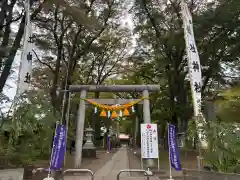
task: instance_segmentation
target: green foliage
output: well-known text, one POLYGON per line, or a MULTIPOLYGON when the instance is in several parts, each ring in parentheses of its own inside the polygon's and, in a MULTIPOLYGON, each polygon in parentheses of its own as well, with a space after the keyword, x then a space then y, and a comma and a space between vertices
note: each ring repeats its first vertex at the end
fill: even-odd
POLYGON ((205 158, 209 164, 211 164, 216 171, 221 172, 235 172, 237 168, 240 164, 240 140, 239 136, 240 132, 238 124, 231 124, 223 123, 211 122, 205 129, 207 137, 207 139, 209 143, 207 151, 205 153, 205 158))
POLYGON ((120 127, 120 132, 128 134, 133 134, 133 130, 132 126, 133 122, 131 119, 125 119, 127 120, 122 119, 122 121, 121 119, 119 123, 120 127))
POLYGON ((56 122, 55 116, 53 115, 53 111, 48 98, 43 93, 39 92, 33 92, 29 93, 28 100, 23 99, 18 102, 16 111, 14 112, 14 116, 10 116, 5 119, 2 123, 0 133, 0 153, 5 155, 2 158, 8 162, 8 165, 15 164, 19 164, 19 165, 33 162, 37 159, 41 158, 45 159, 49 159, 53 130, 52 126, 54 122, 56 122))
POLYGON ((217 115, 220 119, 221 121, 230 122, 240 123, 239 115, 240 115, 239 111, 240 105, 240 90, 238 86, 230 89, 221 93, 220 94, 219 100, 216 101, 216 105, 217 115))

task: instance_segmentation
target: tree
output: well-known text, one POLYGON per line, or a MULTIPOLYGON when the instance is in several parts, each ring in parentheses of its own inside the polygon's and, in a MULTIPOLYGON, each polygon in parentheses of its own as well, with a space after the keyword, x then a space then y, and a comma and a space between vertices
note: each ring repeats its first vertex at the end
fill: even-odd
POLYGON ((231 173, 233 172, 237 173, 240 164, 239 159, 240 144, 239 133, 239 127, 236 125, 223 123, 221 122, 210 122, 208 126, 205 127, 207 140, 208 140, 209 144, 207 151, 206 151, 204 156, 206 161, 211 164, 214 170, 220 172, 227 172, 231 173))
POLYGON ((220 95, 219 99, 217 99, 215 103, 216 107, 216 113, 220 121, 227 122, 240 123, 239 116, 239 112, 238 110, 240 106, 239 92, 239 88, 238 86, 222 92, 220 95))
POLYGON ((51 147, 50 145, 52 141, 52 126, 53 122, 56 122, 59 117, 55 119, 55 117, 53 114, 53 109, 50 102, 49 96, 41 92, 34 91, 28 94, 28 99, 24 98, 19 100, 17 107, 18 107, 14 113, 14 117, 6 117, 2 121, 0 133, 0 146, 1 144, 0 152, 5 155, 1 159, 3 158, 7 164, 2 164, 5 166, 13 164, 23 165, 21 164, 29 163, 39 158, 45 159, 49 159, 49 154, 51 147), (31 151, 28 150, 31 149, 31 151))
MULTIPOLYGON (((14 0, 6 1, 8 0, 3 0, 0 5, 1 8, 0 13, 0 21, 1 19, 0 27, 0 39, 1 43, 0 48, 0 67, 2 70, 0 78, 0 92, 2 92, 4 86, 8 77, 9 77, 11 68, 17 51, 20 47, 20 45, 24 31, 25 25, 25 12, 23 4, 26 3, 21 0, 14 0), (19 24, 17 32, 13 32, 10 26, 19 24)), ((76 8, 76 4, 72 4, 70 1, 58 0, 60 1, 48 0, 41 1, 39 0, 30 0, 30 3, 32 12, 31 17, 32 21, 36 21, 35 17, 42 11, 43 7, 45 11, 49 10, 55 3, 59 7, 61 6, 65 13, 66 14, 74 19, 82 25, 89 26, 90 24, 94 26, 93 24, 97 21, 92 15, 90 19, 85 12, 90 10, 85 6, 85 2, 78 3, 82 9, 76 8)))
MULTIPOLYGON (((91 1, 90 5, 87 2, 81 3, 80 2, 81 6, 85 7, 85 14, 91 17, 96 15, 98 21, 95 26, 90 28, 84 24, 77 21, 67 14, 63 10, 60 6, 57 6, 49 12, 53 16, 45 16, 44 13, 39 15, 37 23, 38 27, 46 30, 46 34, 39 34, 37 38, 37 44, 44 52, 47 48, 49 52, 44 59, 40 63, 46 66, 51 70, 53 76, 53 80, 51 84, 51 91, 52 103, 56 110, 59 110, 59 104, 61 104, 62 96, 57 97, 56 90, 59 85, 63 90, 66 81, 68 85, 73 83, 73 77, 76 69, 81 68, 85 64, 84 60, 86 60, 85 56, 89 53, 90 49, 97 45, 97 40, 105 30, 109 27, 113 25, 115 16, 114 12, 118 7, 121 2, 113 1, 91 1), (48 40, 46 43, 46 38, 48 40)), ((76 2, 75 6, 79 5, 76 2)))
MULTIPOLYGON (((176 124, 180 123, 181 130, 186 131, 188 122, 192 115, 191 96, 188 78, 187 67, 187 62, 185 58, 185 46, 183 37, 182 22, 180 12, 180 0, 158 2, 160 1, 149 1, 143 0, 141 1, 136 1, 134 7, 134 13, 136 20, 136 26, 135 31, 138 36, 137 40, 138 44, 134 59, 136 64, 142 64, 142 68, 138 74, 140 77, 160 84, 165 97, 164 107, 167 107, 169 115, 168 121, 176 124), (143 71, 143 69, 148 70, 150 71, 143 71)), ((219 1, 219 3, 208 3, 204 1, 191 1, 189 7, 193 15, 193 20, 195 36, 200 55, 203 74, 203 84, 202 91, 204 96, 216 88, 215 83, 222 84, 227 83, 224 79, 226 72, 222 66, 228 64, 238 64, 237 58, 240 54, 235 51, 239 37, 238 26, 235 22, 238 13, 236 1, 219 1), (219 16, 221 14, 228 18, 222 20, 219 16), (232 23, 229 18, 235 19, 232 23)))
MULTIPOLYGON (((34 76, 35 80, 33 83, 39 88, 47 92, 50 90, 52 104, 56 111, 62 110, 64 124, 65 122, 67 108, 68 104, 66 100, 62 106, 64 92, 57 95, 57 88, 65 89, 70 85, 75 83, 82 84, 102 84, 108 78, 117 74, 118 72, 118 66, 124 59, 127 55, 127 48, 130 44, 130 35, 126 28, 122 27, 119 20, 123 5, 122 1, 91 1, 91 3, 85 2, 77 2, 71 6, 76 7, 78 5, 85 8, 85 14, 89 17, 97 20, 94 25, 83 22, 75 17, 74 17, 73 13, 67 12, 61 7, 66 5, 59 4, 47 12, 51 14, 51 16, 47 16, 45 12, 39 13, 36 19, 36 24, 40 30, 44 29, 45 32, 36 34, 36 44, 40 51, 36 53, 39 54, 38 59, 39 66, 43 65, 42 68, 36 68, 34 71, 34 76), (48 79, 54 79, 49 84, 48 79)), ((92 125, 100 130, 99 120, 95 120, 92 125)), ((77 105, 74 103, 74 112, 70 112, 76 116, 77 112, 77 105)), ((94 97, 99 98, 100 94, 96 93, 94 97)), ((68 99, 69 95, 67 93, 65 99, 68 99)))

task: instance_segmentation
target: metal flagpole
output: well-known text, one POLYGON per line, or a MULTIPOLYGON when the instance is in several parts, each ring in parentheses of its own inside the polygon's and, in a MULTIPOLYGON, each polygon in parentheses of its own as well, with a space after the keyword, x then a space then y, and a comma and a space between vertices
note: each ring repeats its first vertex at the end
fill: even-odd
POLYGON ((52 161, 53 155, 54 144, 56 136, 56 131, 58 124, 59 126, 59 121, 57 121, 55 127, 54 135, 51 148, 50 161, 49 163, 48 176, 49 179, 51 172, 52 161))
MULTIPOLYGON (((68 87, 68 83, 69 73, 70 62, 68 62, 68 66, 66 67, 67 69, 67 74, 64 87, 64 94, 62 104, 63 108, 62 106, 61 119, 61 123, 64 124, 66 123, 66 118, 65 105, 67 104, 65 104, 67 100, 68 87)), ((70 96, 70 93, 69 94, 70 96)))
POLYGON ((69 122, 70 112, 71 98, 71 92, 69 92, 68 103, 67 113, 66 120, 66 146, 64 158, 64 167, 66 162, 67 147, 67 142, 68 132, 69 122))
POLYGON ((169 123, 167 124, 168 126, 168 142, 169 156, 169 179, 167 180, 173 180, 172 177, 172 170, 171 161, 170 148, 169 141, 170 143, 169 132, 169 123))

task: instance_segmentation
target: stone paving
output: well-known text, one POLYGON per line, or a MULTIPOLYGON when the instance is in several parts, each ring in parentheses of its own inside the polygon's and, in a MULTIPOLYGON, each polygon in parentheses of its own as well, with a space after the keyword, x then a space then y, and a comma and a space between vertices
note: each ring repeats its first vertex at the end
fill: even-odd
POLYGON ((20 168, 18 169, 10 169, 0 170, 0 180, 22 180, 23 170, 24 169, 20 168))
MULTIPOLYGON (((95 180, 101 180, 116 179, 117 177, 118 172, 123 169, 127 169, 128 167, 127 151, 125 146, 122 146, 117 153, 113 156, 112 160, 111 160, 108 162, 101 168, 95 173, 95 180)), ((121 176, 123 178, 130 176, 130 174, 128 173, 122 173, 121 176)))
MULTIPOLYGON (((117 180, 117 175, 121 170, 125 169, 129 169, 129 162, 127 152, 127 148, 126 146, 122 146, 113 156, 111 160, 109 161, 103 166, 95 172, 94 176, 94 180, 117 180)), ((0 180, 21 180, 22 178, 23 169, 13 169, 11 170, 6 170, 0 171, 0 180)), ((120 175, 120 180, 139 180, 148 179, 142 175, 131 176, 129 172, 125 172, 120 175)), ((82 174, 76 174, 75 176, 71 175, 66 176, 65 175, 64 180, 91 180, 91 176, 86 176, 86 174, 80 175, 82 174)), ((157 177, 150 177, 150 180, 159 180, 159 178, 157 177)))
MULTIPOLYGON (((119 150, 112 158, 109 162, 108 162, 101 168, 95 172, 94 176, 94 180, 117 180, 117 175, 120 171, 121 170, 125 169, 129 169, 129 163, 127 153, 127 148, 128 147, 124 146, 119 149, 119 150)), ((126 172, 125 172, 120 175, 120 180, 140 180, 147 179, 147 178, 143 176, 135 177, 130 176, 130 173, 126 172)), ((85 180, 91 180, 91 178, 86 176, 67 176, 69 177, 65 177, 64 180, 80 180, 78 179, 85 180)), ((159 180, 159 178, 155 177, 150 177, 150 180, 159 180)))

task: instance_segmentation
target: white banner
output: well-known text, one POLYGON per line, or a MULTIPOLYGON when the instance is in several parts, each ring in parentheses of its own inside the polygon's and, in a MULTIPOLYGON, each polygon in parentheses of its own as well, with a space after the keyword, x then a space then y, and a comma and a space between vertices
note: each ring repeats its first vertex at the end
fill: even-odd
POLYGON ((157 158, 159 157, 158 144, 158 137, 157 128, 157 124, 141 124, 141 157, 144 158, 148 159, 153 158, 157 158))
POLYGON ((191 14, 186 3, 182 0, 181 3, 181 10, 183 21, 184 34, 185 36, 186 50, 188 62, 189 73, 191 86, 193 101, 194 111, 194 115, 197 116, 201 115, 201 98, 202 78, 200 60, 198 52, 195 41, 193 29, 192 18, 191 14))
POLYGON ((29 0, 27 0, 25 4, 26 15, 25 26, 24 35, 23 50, 21 56, 21 60, 20 64, 19 73, 18 85, 17 94, 19 95, 23 93, 28 90, 30 85, 32 72, 32 65, 33 47, 33 42, 32 29, 32 25, 30 19, 30 7, 29 0))

